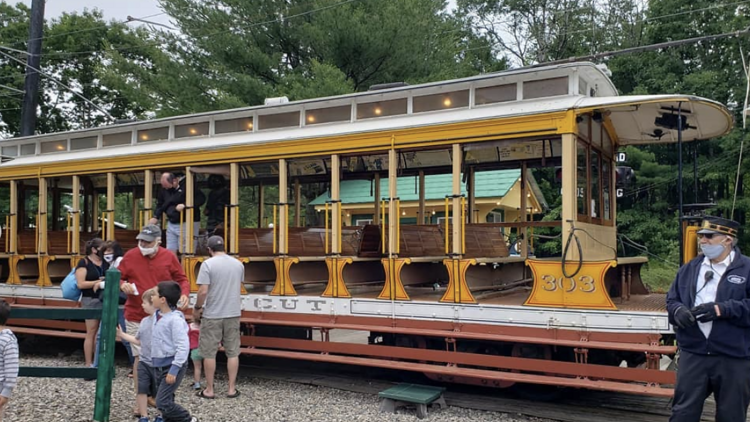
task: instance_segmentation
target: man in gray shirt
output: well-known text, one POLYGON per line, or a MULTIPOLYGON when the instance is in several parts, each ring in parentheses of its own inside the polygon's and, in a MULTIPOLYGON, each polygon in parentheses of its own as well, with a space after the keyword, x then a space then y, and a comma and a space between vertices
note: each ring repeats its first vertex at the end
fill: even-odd
POLYGON ((222 342, 227 358, 227 366, 229 382, 227 397, 236 399, 240 394, 235 385, 239 366, 241 295, 242 283, 244 279, 244 265, 238 260, 225 253, 223 237, 211 236, 206 243, 211 258, 202 263, 197 280, 199 288, 193 314, 201 319, 201 325, 199 346, 206 378, 206 388, 196 395, 203 398, 214 398, 215 394, 213 385, 216 366, 216 354, 222 342))

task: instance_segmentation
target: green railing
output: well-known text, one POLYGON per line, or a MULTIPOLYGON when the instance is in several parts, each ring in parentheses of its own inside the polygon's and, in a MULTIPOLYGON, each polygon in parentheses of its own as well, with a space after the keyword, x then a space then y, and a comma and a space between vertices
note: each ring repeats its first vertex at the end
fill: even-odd
POLYGON ((114 357, 116 329, 118 318, 118 308, 120 273, 117 269, 111 268, 106 273, 103 306, 103 310, 72 308, 68 309, 60 308, 12 308, 10 318, 17 319, 77 320, 101 318, 101 329, 98 368, 80 367, 19 367, 19 376, 24 377, 71 378, 97 378, 94 413, 93 422, 108 422, 110 418, 112 383, 115 374, 114 365, 114 357))

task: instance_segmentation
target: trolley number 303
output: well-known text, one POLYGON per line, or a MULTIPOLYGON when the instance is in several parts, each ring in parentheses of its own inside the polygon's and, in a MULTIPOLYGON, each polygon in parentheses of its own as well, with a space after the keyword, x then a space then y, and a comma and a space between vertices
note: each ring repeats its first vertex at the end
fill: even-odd
POLYGON ((546 291, 553 292, 560 290, 566 293, 571 293, 577 290, 586 293, 593 293, 596 289, 595 281, 593 277, 586 275, 571 278, 563 277, 557 278, 551 275, 543 275, 541 278, 543 284, 542 288, 546 291))

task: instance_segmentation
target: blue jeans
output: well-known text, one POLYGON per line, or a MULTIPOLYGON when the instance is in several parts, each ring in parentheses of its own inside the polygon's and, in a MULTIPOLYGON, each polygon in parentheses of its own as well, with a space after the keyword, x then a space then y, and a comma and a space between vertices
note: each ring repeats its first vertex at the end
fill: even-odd
POLYGON ((175 383, 171 384, 167 384, 165 380, 171 367, 153 368, 156 378, 157 387, 156 400, 156 406, 161 411, 164 422, 188 422, 192 419, 191 415, 185 408, 174 402, 175 396, 175 392, 177 391, 184 376, 188 365, 187 361, 178 372, 175 383))
MULTIPOLYGON (((97 368, 98 364, 100 346, 101 324, 100 323, 96 339, 96 345, 94 359, 92 367, 97 368)), ((118 307, 118 323, 122 331, 126 333, 126 326, 124 316, 124 310, 122 306, 118 307)), ((129 358, 129 362, 131 366, 134 364, 134 358, 132 354, 132 350, 129 342, 123 340, 122 343, 126 350, 129 358)))
MULTIPOLYGON (((166 248, 177 254, 180 250, 184 253, 187 244, 187 230, 185 226, 186 223, 182 225, 175 223, 167 222, 167 243, 166 248), (179 241, 181 237, 182 242, 179 241)), ((193 222, 193 249, 197 248, 197 238, 200 227, 200 222, 193 222)))

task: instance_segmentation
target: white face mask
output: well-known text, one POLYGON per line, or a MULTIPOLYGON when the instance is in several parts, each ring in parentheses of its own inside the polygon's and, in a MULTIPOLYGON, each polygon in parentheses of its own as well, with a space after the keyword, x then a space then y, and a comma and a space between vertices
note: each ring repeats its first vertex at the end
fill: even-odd
POLYGON ((112 254, 106 254, 102 256, 104 257, 103 258, 106 262, 111 263, 113 261, 114 257, 114 255, 112 254))
POLYGON ((150 248, 146 248, 139 245, 139 248, 143 256, 149 256, 155 253, 156 253, 158 246, 155 246, 150 248))

